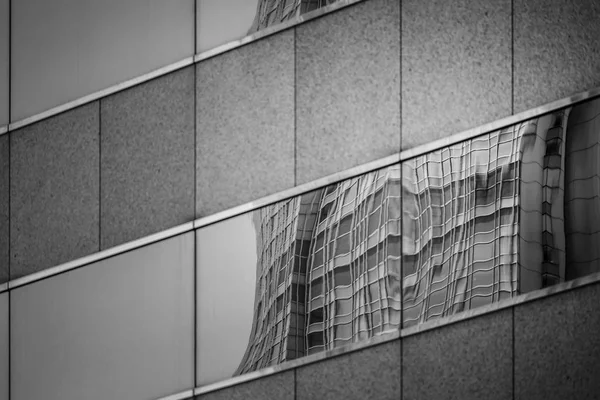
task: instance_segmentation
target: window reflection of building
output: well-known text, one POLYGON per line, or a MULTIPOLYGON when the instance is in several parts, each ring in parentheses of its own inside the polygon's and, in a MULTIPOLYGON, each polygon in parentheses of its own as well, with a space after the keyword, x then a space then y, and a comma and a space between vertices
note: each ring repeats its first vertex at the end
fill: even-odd
POLYGON ((236 375, 373 336, 400 327, 400 167, 396 166, 370 173, 255 211, 255 225, 257 229, 257 285, 254 319, 248 346, 236 375))
POLYGON ((325 6, 333 3, 337 0, 259 0, 255 17, 248 33, 248 35, 266 28, 294 18, 300 15, 325 6))

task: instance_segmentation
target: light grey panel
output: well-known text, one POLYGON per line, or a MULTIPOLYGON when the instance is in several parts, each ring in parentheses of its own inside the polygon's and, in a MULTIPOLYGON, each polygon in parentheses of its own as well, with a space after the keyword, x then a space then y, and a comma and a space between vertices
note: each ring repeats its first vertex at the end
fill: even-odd
POLYGON ((468 0, 439 0, 429 1, 407 0, 402 2, 402 146, 405 150, 511 114, 511 0, 490 0, 473 2, 468 0))
POLYGON ((94 102, 11 133, 10 230, 11 278, 13 279, 87 255, 99 250, 99 104, 94 102))
POLYGON ((595 87, 600 86, 600 31, 600 3, 595 0, 564 1, 560 0, 515 0, 514 5, 514 109, 515 113, 595 87))
POLYGON ((488 315, 446 326, 405 338, 403 342, 402 363, 402 381, 403 391, 402 395, 404 400, 417 399, 512 399, 512 310, 508 309, 488 315))
POLYGON ((0 0, 0 127, 8 124, 9 120, 9 67, 10 63, 9 58, 9 0, 0 0))
POLYGON ((195 400, 246 400, 250 399, 273 400, 295 400, 294 379, 294 370, 258 379, 231 387, 195 397, 195 400))
POLYGON ((578 399, 595 399, 600 391, 600 383, 597 372, 600 368, 600 293, 600 285, 596 285, 580 288, 531 303, 515 307, 514 327, 515 363, 514 367, 515 381, 515 399, 541 400, 578 399))
POLYGON ((363 2, 301 25, 297 27, 297 102, 296 106, 297 154, 297 185, 370 161, 399 152, 400 143, 400 2, 389 0, 372 0, 363 2))
POLYGON ((0 293, 0 400, 9 400, 9 292, 0 293))
POLYGON ((205 216, 294 186, 294 30, 289 30, 197 64, 196 86, 197 94, 197 216, 205 216))
POLYGON ((19 288, 11 292, 11 386, 12 400, 20 400, 40 398, 61 400, 98 399, 154 399, 189 389, 193 386, 193 277, 194 233, 191 232, 19 288))
POLYGON ((401 382, 400 370, 401 344, 400 339, 387 343, 298 368, 296 372, 296 400, 315 399, 376 399, 391 399, 396 400, 400 398, 401 382))
POLYGON ((9 281, 9 135, 0 136, 0 284, 9 281))
POLYGON ((160 231, 194 219, 194 68, 188 67, 101 100, 101 247, 104 249, 160 231))
POLYGON ((165 1, 155 0, 109 0, 105 1, 83 0, 21 0, 12 2, 12 120, 16 121, 175 62, 192 55, 194 50, 194 0, 165 1))

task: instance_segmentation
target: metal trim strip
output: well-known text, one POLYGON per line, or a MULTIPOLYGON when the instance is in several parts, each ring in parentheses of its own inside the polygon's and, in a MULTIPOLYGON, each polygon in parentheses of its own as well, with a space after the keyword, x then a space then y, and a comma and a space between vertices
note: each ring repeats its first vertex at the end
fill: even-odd
POLYGON ((0 284, 0 293, 4 293, 2 292, 8 291, 9 287, 9 285, 7 281, 6 283, 0 284))
POLYGON ((4 126, 0 126, 0 135, 2 135, 6 133, 8 133, 8 125, 2 125, 4 126))
POLYGON ((185 391, 181 392, 157 399, 155 400, 183 400, 190 399, 194 394, 194 389, 190 389, 185 391))

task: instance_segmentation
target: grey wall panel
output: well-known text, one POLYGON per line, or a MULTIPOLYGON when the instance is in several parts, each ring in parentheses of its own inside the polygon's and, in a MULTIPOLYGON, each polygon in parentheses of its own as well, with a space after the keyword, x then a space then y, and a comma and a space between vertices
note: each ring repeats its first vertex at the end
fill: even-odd
POLYGON ((9 280, 9 135, 0 136, 0 284, 9 280))
POLYGON ((389 0, 373 0, 360 3, 297 27, 297 183, 302 183, 398 152, 400 141, 400 2, 389 0))
POLYGON ((197 194, 197 216, 205 216, 294 186, 294 30, 289 30, 197 64, 197 194))
POLYGON ((294 370, 258 379, 231 387, 195 397, 195 400, 245 400, 249 399, 276 400, 294 400, 294 384, 294 370))
POLYGON ((405 338, 403 344, 403 365, 402 372, 403 396, 404 400, 427 398, 436 399, 449 398, 472 399, 512 399, 512 310, 509 309, 411 336, 405 338))
POLYGON ((407 149, 511 114, 511 0, 491 0, 474 2, 466 0, 437 0, 431 1, 407 0, 402 3, 402 148, 407 149))
POLYGON ((11 391, 13 400, 21 400, 38 398, 62 400, 95 399, 154 399, 188 389, 193 386, 193 275, 194 233, 191 232, 19 288, 11 292, 11 391))
POLYGON ((11 280, 97 251, 99 247, 99 104, 94 102, 16 131, 11 134, 10 227, 11 280))
POLYGON ((400 370, 401 344, 398 339, 378 346, 340 356, 298 368, 296 372, 296 400, 328 398, 327 399, 396 399, 400 398, 400 387, 401 381, 400 370))
POLYGON ((0 0, 0 126, 7 125, 9 121, 9 67, 10 63, 9 58, 9 0, 0 0))
POLYGON ((103 99, 101 105, 101 245, 103 249, 148 235, 194 219, 194 67, 188 67, 103 99))
POLYGON ((167 2, 156 0, 110 0, 101 2, 90 0, 19 0, 12 3, 12 120, 16 121, 177 61, 192 55, 194 50, 194 0, 167 2))
POLYGON ((541 399, 545 400, 564 399, 595 399, 600 391, 600 383, 597 372, 600 368, 600 291, 600 285, 595 284, 516 307, 514 320, 515 360, 514 370, 515 376, 515 399, 541 399))
POLYGON ((0 293, 0 400, 9 400, 9 292, 0 293))
POLYGON ((600 3, 595 0, 570 1, 552 0, 514 0, 514 109, 515 113, 553 101, 600 85, 600 23, 600 3))

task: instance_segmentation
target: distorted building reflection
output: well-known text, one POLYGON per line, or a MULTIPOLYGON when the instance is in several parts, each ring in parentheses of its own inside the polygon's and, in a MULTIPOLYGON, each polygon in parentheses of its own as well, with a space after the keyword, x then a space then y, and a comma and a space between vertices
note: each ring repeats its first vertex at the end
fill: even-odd
POLYGON ((386 332, 399 329, 401 309, 400 298, 400 167, 396 165, 336 184, 256 211, 254 215, 257 232, 257 281, 253 324, 248 347, 235 375, 364 339, 386 332))
POLYGON ((337 0, 259 0, 255 17, 248 33, 248 35, 266 28, 297 17, 300 15, 333 3, 337 0))

